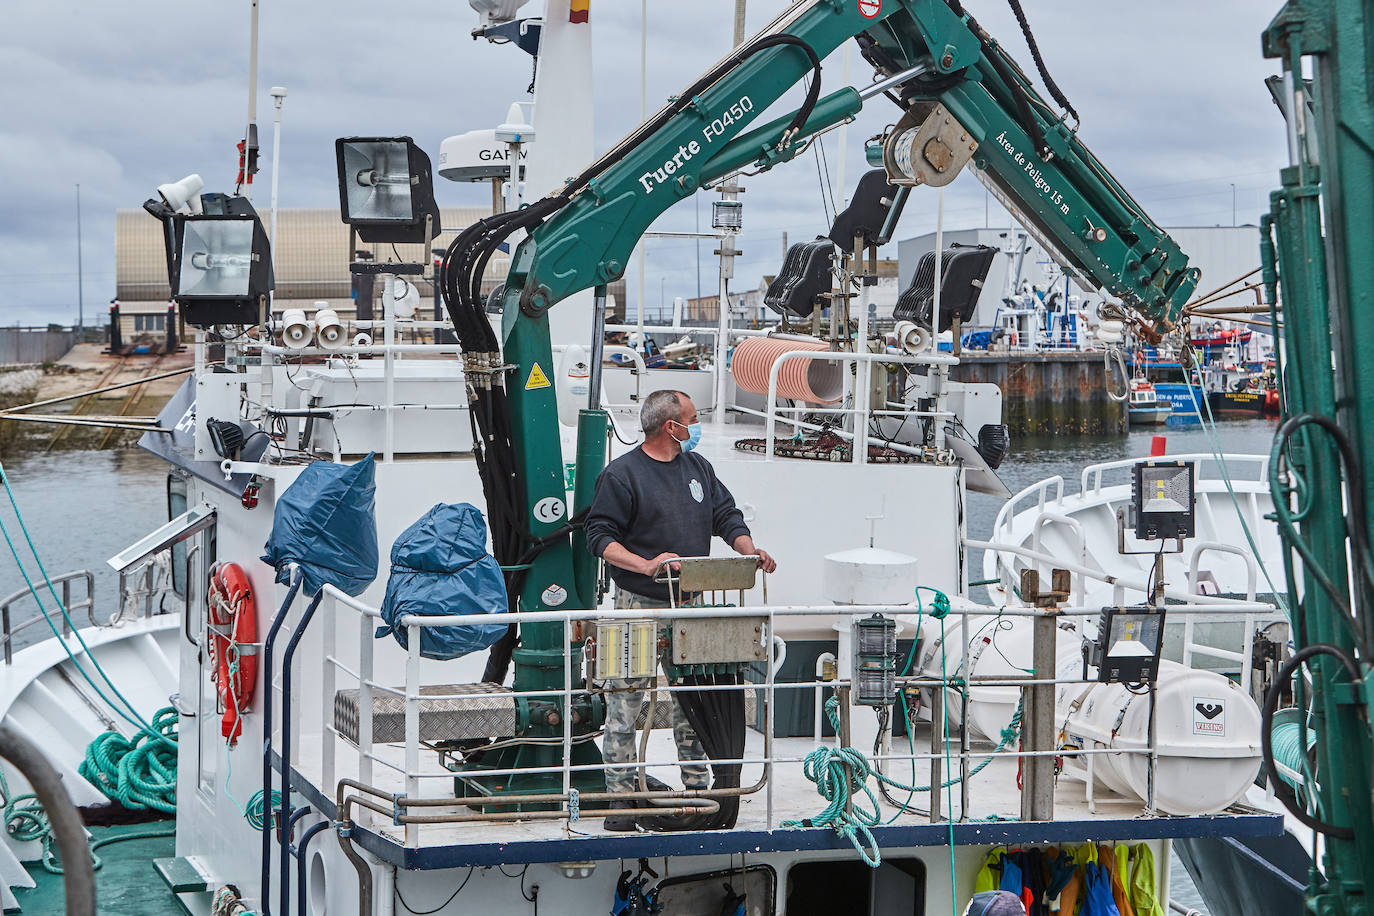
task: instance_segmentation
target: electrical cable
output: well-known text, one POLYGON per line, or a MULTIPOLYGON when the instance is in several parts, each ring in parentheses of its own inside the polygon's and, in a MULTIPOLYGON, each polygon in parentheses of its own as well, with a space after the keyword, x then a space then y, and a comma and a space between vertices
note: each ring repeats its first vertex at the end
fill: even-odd
POLYGON ((393 884, 393 889, 396 897, 407 912, 417 916, 431 916, 438 913, 450 904, 464 888, 472 876, 475 866, 470 866, 467 874, 454 892, 441 904, 433 909, 417 911, 406 901, 401 892, 399 884, 393 884))
POLYGON ((945 0, 951 10, 966 20, 966 24, 978 39, 983 53, 1016 108, 1021 125, 1030 137, 1038 156, 1043 159, 1048 158, 1049 151, 1045 142, 1043 128, 1030 109, 1030 94, 1025 86, 1016 78, 1014 62, 1005 56, 996 42, 961 5, 960 0, 945 0))
MULTIPOLYGON (((1368 587, 1374 589, 1374 573, 1367 532, 1362 480, 1352 444, 1342 429, 1331 418, 1311 413, 1305 413, 1288 419, 1279 427, 1271 455, 1271 490, 1276 490, 1273 484, 1276 474, 1275 455, 1298 430, 1307 425, 1317 425, 1334 440, 1341 462, 1348 504, 1345 516, 1347 534, 1352 546, 1356 568, 1368 587)), ((1364 657, 1370 657, 1374 641, 1371 631, 1371 615, 1366 615, 1362 625, 1355 617, 1347 597, 1343 595, 1316 561, 1309 548, 1301 541, 1286 506, 1274 491, 1275 514, 1288 539, 1303 557, 1305 563, 1343 612, 1364 657)))

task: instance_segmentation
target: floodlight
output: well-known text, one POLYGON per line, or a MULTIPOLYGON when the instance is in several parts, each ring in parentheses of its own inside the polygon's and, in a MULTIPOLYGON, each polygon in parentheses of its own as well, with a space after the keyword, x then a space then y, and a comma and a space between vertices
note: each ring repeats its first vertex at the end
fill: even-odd
POLYGON ((353 227, 365 242, 426 243, 441 232, 439 213, 433 194, 431 166, 428 156, 408 137, 393 138, 341 138, 336 141, 336 149, 342 220, 353 227))
POLYGON ((348 344, 345 330, 336 311, 331 308, 325 308, 317 311, 314 319, 316 335, 320 346, 328 351, 338 349, 348 344))
POLYGON ((175 252, 172 275, 173 297, 181 307, 188 323, 199 328, 215 324, 254 324, 258 322, 260 304, 273 286, 270 250, 265 231, 250 205, 245 200, 235 213, 174 216, 175 252))
POLYGON ((1165 618, 1165 606, 1142 605, 1129 607, 1106 607, 1102 609, 1096 640, 1084 642, 1085 662, 1098 667, 1097 679, 1104 683, 1140 684, 1155 681, 1157 677, 1165 618))
POLYGON ((200 214, 203 210, 199 193, 205 185, 200 175, 193 173, 176 182, 159 185, 156 191, 163 203, 173 211, 182 214, 200 214))
POLYGON ((295 349, 302 349, 310 345, 314 336, 314 324, 307 318, 304 310, 299 308, 292 308, 283 311, 281 319, 281 334, 283 342, 286 346, 295 349))
POLYGON ((1135 534, 1138 539, 1151 540, 1192 537, 1195 531, 1194 490, 1194 465, 1188 462, 1174 461, 1146 461, 1134 465, 1132 477, 1132 504, 1135 523, 1135 534))
POLYGON ((251 219, 215 219, 188 223, 184 226, 180 262, 179 293, 186 296, 244 297, 248 295, 250 270, 252 263, 252 246, 253 224, 251 219))

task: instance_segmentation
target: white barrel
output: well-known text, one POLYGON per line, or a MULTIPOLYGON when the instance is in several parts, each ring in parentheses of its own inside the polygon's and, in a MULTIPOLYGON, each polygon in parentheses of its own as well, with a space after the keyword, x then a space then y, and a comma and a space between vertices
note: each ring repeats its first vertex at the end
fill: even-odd
MULTIPOLYGON (((1183 817, 1216 813, 1238 801, 1252 784, 1261 764, 1260 710, 1248 695, 1223 676, 1165 660, 1160 663, 1156 705, 1156 745, 1159 759, 1155 773, 1155 803, 1158 811, 1183 817)), ((1064 724, 1068 743, 1076 747, 1133 749, 1148 747, 1149 696, 1133 694, 1120 684, 1061 684, 1056 689, 1056 721, 1064 724)), ((1123 796, 1147 800, 1148 755, 1142 753, 1092 754, 1094 780, 1123 796)), ((1059 655, 1059 678, 1081 677, 1081 656, 1066 650, 1059 655)), ((1069 756, 1065 759, 1085 776, 1086 759, 1069 756)))

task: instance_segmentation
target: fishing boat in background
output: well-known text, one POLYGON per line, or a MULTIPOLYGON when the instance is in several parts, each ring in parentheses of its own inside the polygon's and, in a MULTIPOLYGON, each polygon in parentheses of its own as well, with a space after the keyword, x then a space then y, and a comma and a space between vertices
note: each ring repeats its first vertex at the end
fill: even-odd
POLYGON ((1195 348, 1204 348, 1210 350, 1220 350, 1227 347, 1243 346, 1251 342, 1253 334, 1252 330, 1239 328, 1226 328, 1219 322, 1214 322, 1201 333, 1195 333, 1190 336, 1189 343, 1195 348))
POLYGON ((1132 379, 1128 394, 1128 419, 1131 426, 1161 425, 1166 423, 1173 412, 1173 404, 1159 397, 1153 384, 1141 375, 1132 379))

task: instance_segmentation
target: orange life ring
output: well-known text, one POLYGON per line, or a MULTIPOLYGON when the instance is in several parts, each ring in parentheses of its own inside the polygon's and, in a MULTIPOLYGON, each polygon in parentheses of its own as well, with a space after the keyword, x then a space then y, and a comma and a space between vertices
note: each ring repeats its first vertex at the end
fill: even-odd
POLYGON ((217 564, 211 574, 208 598, 208 628, 210 650, 214 662, 217 690, 222 708, 222 734, 232 747, 242 733, 241 714, 249 710, 256 684, 257 670, 256 644, 257 638, 257 616, 251 584, 244 570, 235 563, 217 564))

